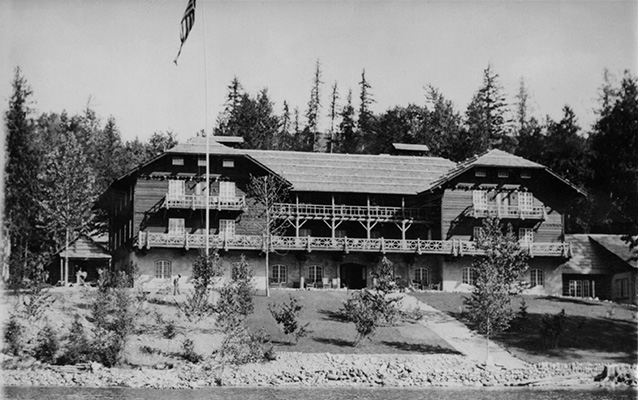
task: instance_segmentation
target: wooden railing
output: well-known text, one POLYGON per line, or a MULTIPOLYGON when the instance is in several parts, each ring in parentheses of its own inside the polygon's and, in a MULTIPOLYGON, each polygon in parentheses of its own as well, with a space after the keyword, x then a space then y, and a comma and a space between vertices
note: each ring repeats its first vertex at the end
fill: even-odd
POLYGON ((297 217, 307 219, 323 219, 350 220, 363 220, 370 219, 384 221, 401 221, 405 220, 424 221, 432 219, 434 216, 432 212, 422 208, 409 208, 378 206, 331 205, 309 204, 278 203, 274 204, 273 217, 283 219, 297 217))
MULTIPOLYGON (((206 196, 204 195, 189 194, 174 196, 176 195, 167 195, 164 204, 164 208, 179 208, 202 209, 206 208, 206 196)), ((245 196, 237 197, 209 196, 209 206, 211 209, 226 210, 241 210, 245 208, 245 196)))
MULTIPOLYGON (((300 237, 278 236, 272 236, 270 242, 271 250, 304 250, 309 252, 316 251, 373 252, 392 253, 439 254, 461 256, 482 254, 482 250, 477 250, 475 242, 458 240, 428 240, 414 239, 408 240, 379 238, 375 239, 353 238, 300 237)), ((138 232, 138 248, 166 247, 189 248, 205 248, 205 234, 172 234, 148 232, 138 232)), ((209 235, 209 247, 230 250, 265 250, 265 242, 264 237, 255 235, 235 235, 231 237, 225 237, 217 235, 209 235)), ((529 250, 531 256, 555 256, 570 257, 570 243, 531 243, 523 246, 529 250)))
POLYGON ((519 219, 539 219, 543 220, 546 219, 546 212, 543 206, 524 207, 516 206, 502 206, 490 204, 486 206, 478 206, 475 204, 472 209, 472 214, 474 218, 484 218, 490 216, 496 216, 500 218, 519 219))

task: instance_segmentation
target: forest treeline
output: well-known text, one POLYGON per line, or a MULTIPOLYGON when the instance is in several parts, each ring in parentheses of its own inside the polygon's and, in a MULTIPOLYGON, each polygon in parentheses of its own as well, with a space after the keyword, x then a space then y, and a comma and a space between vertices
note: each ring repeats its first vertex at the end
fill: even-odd
MULTIPOLYGON (((595 124, 582 128, 573 110, 565 104, 560 120, 535 117, 528 88, 522 78, 512 102, 508 102, 498 75, 490 64, 483 72, 482 82, 465 110, 461 111, 434 86, 425 86, 423 103, 397 106, 376 114, 370 110, 374 101, 373 86, 363 69, 358 86, 358 100, 353 100, 353 90, 342 91, 336 81, 325 90, 320 61, 315 64, 309 100, 302 110, 285 102, 278 112, 265 87, 254 96, 244 90, 239 79, 235 77, 229 84, 224 108, 212 129, 215 135, 244 137, 244 147, 252 149, 368 154, 392 153, 392 142, 428 145, 430 155, 460 161, 489 149, 498 148, 542 164, 586 190, 590 195, 576 202, 568 214, 566 232, 622 233, 635 238, 638 234, 638 80, 627 70, 618 78, 604 70, 598 96, 595 124)), ((3 230, 6 245, 3 251, 13 285, 35 278, 55 252, 80 233, 106 232, 106 216, 91 208, 95 200, 113 180, 176 144, 176 136, 172 131, 155 132, 147 142, 123 140, 114 116, 103 120, 88 106, 81 114, 69 115, 64 111, 35 114, 33 107, 33 91, 18 67, 12 83, 13 90, 5 116, 6 131, 5 198, 3 230)))

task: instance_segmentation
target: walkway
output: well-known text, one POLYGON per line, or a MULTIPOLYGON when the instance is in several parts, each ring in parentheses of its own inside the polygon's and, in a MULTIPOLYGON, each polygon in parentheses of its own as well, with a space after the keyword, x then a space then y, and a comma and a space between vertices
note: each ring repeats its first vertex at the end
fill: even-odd
MULTIPOLYGON (((407 310, 413 309, 418 307, 424 315, 420 323, 438 335, 458 351, 462 353, 471 360, 481 364, 485 363, 486 357, 486 348, 485 337, 477 334, 469 329, 464 324, 444 313, 418 300, 414 297, 404 294, 399 294, 402 298, 401 307, 407 310)), ((523 361, 515 357, 502 347, 490 340, 489 344, 490 364, 508 369, 525 368, 527 364, 523 361)))

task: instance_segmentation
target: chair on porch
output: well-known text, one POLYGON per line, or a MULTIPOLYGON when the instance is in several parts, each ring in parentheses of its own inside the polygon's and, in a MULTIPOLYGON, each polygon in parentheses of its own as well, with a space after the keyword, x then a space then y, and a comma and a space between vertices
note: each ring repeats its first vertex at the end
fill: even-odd
POLYGON ((326 277, 322 278, 322 287, 323 289, 330 288, 331 286, 329 278, 324 278, 326 277))
POLYGON ((413 288, 414 288, 418 290, 424 290, 425 288, 425 286, 422 281, 418 280, 412 280, 412 284, 413 288))

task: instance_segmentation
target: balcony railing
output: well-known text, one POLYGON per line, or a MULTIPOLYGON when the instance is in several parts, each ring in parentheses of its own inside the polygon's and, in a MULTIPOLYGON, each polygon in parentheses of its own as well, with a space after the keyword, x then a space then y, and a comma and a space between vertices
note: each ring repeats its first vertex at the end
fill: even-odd
POLYGON ((494 205, 480 206, 474 205, 472 209, 472 216, 475 218, 485 218, 489 216, 496 216, 503 219, 538 219, 542 220, 546 219, 546 212, 544 206, 536 206, 528 207, 512 206, 494 205))
MULTIPOLYGON (((186 194, 184 195, 167 195, 164 204, 164 208, 199 209, 206 209, 206 195, 186 194)), ((243 210, 245 207, 245 196, 237 197, 209 196, 209 206, 211 209, 226 210, 243 210)))
POLYGON ((329 205, 310 204, 278 203, 274 205, 273 214, 274 218, 292 218, 297 217, 305 219, 326 219, 347 220, 364 220, 371 219, 385 221, 401 221, 405 220, 422 221, 430 220, 434 217, 433 213, 427 209, 378 206, 329 205))
MULTIPOLYGON (((286 250, 327 251, 399 253, 437 254, 461 256, 482 254, 482 250, 477 250, 475 242, 458 240, 428 240, 414 239, 408 240, 379 238, 375 239, 351 238, 302 237, 272 236, 270 242, 271 250, 286 250)), ((139 232, 137 244, 139 248, 165 247, 190 248, 205 248, 205 234, 173 234, 146 232, 139 232)), ((263 236, 251 235, 235 235, 231 237, 225 237, 217 235, 209 235, 209 247, 230 250, 265 250, 265 241, 263 236)), ((531 243, 522 246, 530 251, 531 256, 553 256, 570 257, 570 243, 531 243)))

